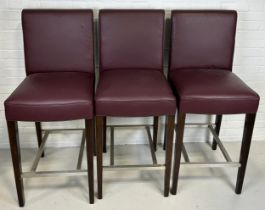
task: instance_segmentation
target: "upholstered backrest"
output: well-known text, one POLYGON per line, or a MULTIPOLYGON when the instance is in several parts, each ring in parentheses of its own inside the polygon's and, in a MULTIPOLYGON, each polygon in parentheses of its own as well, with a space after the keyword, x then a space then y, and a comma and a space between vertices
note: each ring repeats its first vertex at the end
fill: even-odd
POLYGON ((119 69, 150 69, 163 70, 163 59, 164 25, 164 10, 101 10, 99 16, 99 31, 100 59, 100 70, 119 69))
POLYGON ((91 10, 23 10, 22 15, 22 23, 24 39, 25 61, 27 74, 46 72, 76 71, 94 73, 93 44, 93 14, 91 10))
POLYGON ((170 61, 170 70, 193 68, 211 68, 232 70, 235 36, 237 17, 237 13, 234 11, 200 11, 173 11, 172 14, 171 52, 170 61))

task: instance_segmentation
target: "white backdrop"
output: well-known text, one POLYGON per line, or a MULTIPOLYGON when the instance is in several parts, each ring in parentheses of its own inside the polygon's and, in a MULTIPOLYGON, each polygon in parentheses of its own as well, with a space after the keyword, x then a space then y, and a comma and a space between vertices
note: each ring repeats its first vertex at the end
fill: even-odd
MULTIPOLYGON (((238 21, 236 45, 234 64, 234 72, 238 75, 250 86, 260 94, 261 98, 260 106, 257 117, 253 140, 265 140, 265 0, 0 0, 0 148, 8 147, 7 131, 6 127, 3 103, 5 99, 23 79, 25 76, 24 69, 23 46, 20 16, 22 8, 91 8, 96 10, 103 8, 156 8, 169 10, 174 9, 234 9, 238 11, 238 21)), ((244 115, 224 116, 221 132, 221 136, 224 141, 241 141, 243 126, 244 115)), ((144 131, 140 129, 123 129, 115 132, 116 144, 142 143, 146 141, 146 135, 144 131)), ((74 133, 64 132, 63 133, 51 135, 47 144, 50 146, 72 146, 79 145, 81 134, 77 132, 74 133)), ((25 123, 19 122, 21 142, 21 147, 36 147, 36 137, 33 123, 25 123)), ((185 141, 203 141, 208 135, 205 129, 195 127, 185 129, 185 141)), ((83 121, 70 121, 72 122, 48 123, 44 123, 44 127, 54 127, 58 128, 69 127, 83 127, 83 121)), ((135 119, 110 118, 107 123, 141 123, 152 122, 152 119, 134 118, 135 119)), ((214 117, 198 115, 188 115, 188 122, 205 122, 210 119, 214 120, 214 117)), ((159 139, 162 139, 164 119, 161 117, 160 126, 159 139)))

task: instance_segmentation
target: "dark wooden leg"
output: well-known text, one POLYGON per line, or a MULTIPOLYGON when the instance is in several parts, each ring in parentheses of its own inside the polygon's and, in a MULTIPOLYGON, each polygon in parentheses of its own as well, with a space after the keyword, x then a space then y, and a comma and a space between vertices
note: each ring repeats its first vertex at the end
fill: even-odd
POLYGON ((246 114, 244 128, 242 143, 241 147, 240 158, 239 163, 240 161, 241 166, 238 170, 237 180, 236 184, 235 193, 237 194, 241 194, 243 183, 245 175, 246 168, 247 164, 251 142, 252 136, 255 120, 256 114, 246 114))
POLYGON ((102 199, 102 178, 103 168, 102 164, 103 148, 103 135, 104 117, 97 116, 96 119, 96 140, 97 158, 97 173, 98 191, 98 199, 102 199))
POLYGON ((94 137, 94 120, 92 119, 90 120, 85 120, 85 124, 86 140, 87 160, 88 176, 89 194, 89 198, 90 204, 93 204, 94 202, 94 176, 93 163, 94 137))
POLYGON ((167 136, 166 132, 167 130, 167 123, 165 119, 165 123, 164 136, 163 149, 164 150, 166 150, 166 146, 167 136))
POLYGON ((96 130, 96 125, 95 127, 96 123, 96 119, 94 117, 93 124, 94 128, 93 126, 94 131, 93 129, 94 133, 93 131, 93 137, 94 147, 93 145, 94 150, 93 151, 95 157, 96 155, 96 134, 95 136, 96 130))
POLYGON ((157 139, 158 129, 159 117, 157 116, 155 116, 153 120, 153 143, 154 149, 156 152, 157 148, 157 139))
MULTIPOLYGON (((216 115, 215 126, 216 124, 215 130, 217 135, 219 136, 220 130, 222 119, 222 115, 216 115)), ((218 149, 217 148, 217 143, 213 137, 212 148, 214 150, 218 149)))
POLYGON ((172 154, 173 140, 174 132, 174 128, 175 116, 167 116, 167 128, 165 132, 166 132, 167 139, 166 150, 165 166, 166 166, 165 170, 164 185, 164 196, 167 197, 169 196, 170 182, 171 172, 172 154))
POLYGON ((106 129, 107 131, 106 122, 106 117, 104 117, 103 122, 103 152, 106 153, 107 151, 106 134, 106 129))
MULTIPOLYGON (((41 126, 41 122, 35 122, 36 131, 38 143, 38 146, 39 148, 42 142, 42 135, 41 126)), ((41 156, 42 157, 44 157, 44 150, 41 156)))
POLYGON ((19 205, 21 207, 23 207, 25 203, 24 193, 23 178, 21 177, 22 171, 21 161, 20 150, 17 122, 13 121, 7 121, 8 132, 9 136, 10 146, 11 153, 13 165, 15 179, 17 192, 19 205))
POLYGON ((183 144, 183 136, 184 132, 185 120, 186 114, 184 113, 180 113, 178 114, 177 127, 177 133, 175 145, 175 151, 173 174, 173 182, 171 192, 174 196, 176 194, 177 190, 178 180, 180 164, 182 148, 183 144))

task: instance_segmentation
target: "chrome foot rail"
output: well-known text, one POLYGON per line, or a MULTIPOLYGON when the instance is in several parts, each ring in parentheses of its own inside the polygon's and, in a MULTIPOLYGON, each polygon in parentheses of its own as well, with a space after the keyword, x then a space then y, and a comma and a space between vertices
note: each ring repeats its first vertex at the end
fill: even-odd
POLYGON ((83 128, 78 129, 74 128, 70 128, 68 129, 42 129, 43 134, 44 134, 42 138, 42 142, 33 161, 30 171, 26 172, 22 172, 22 178, 44 177, 57 176, 70 176, 83 175, 87 175, 87 170, 81 170, 81 166, 82 162, 84 148, 85 142, 85 132, 83 128), (66 170, 46 171, 37 171, 37 169, 40 159, 45 147, 45 145, 48 139, 49 134, 57 132, 61 132, 59 131, 83 131, 79 154, 77 164, 77 170, 66 170))
POLYGON ((128 169, 126 170, 131 169, 136 170, 134 169, 145 170, 158 170, 165 169, 165 164, 159 164, 157 163, 157 159, 153 143, 153 139, 151 134, 150 127, 152 127, 152 125, 146 124, 138 124, 136 125, 107 125, 108 128, 110 128, 110 165, 104 165, 103 168, 105 170, 113 170, 120 169, 118 170, 128 169), (147 164, 125 165, 115 165, 114 162, 114 132, 115 128, 126 128, 128 127, 132 127, 136 128, 140 127, 141 128, 145 128, 146 132, 147 132, 148 142, 153 164, 147 164))
MULTIPOLYGON (((22 175, 23 178, 38 177, 63 176, 87 175, 87 170, 81 169, 82 162, 85 145, 85 132, 84 128, 70 128, 68 129, 43 129, 42 131, 43 133, 42 142, 34 159, 31 167, 29 172, 23 172, 22 175), (82 136, 76 169, 77 170, 69 170, 47 171, 37 171, 37 168, 46 143, 48 139, 49 134, 61 131, 82 131, 82 136)), ((121 170, 125 169, 156 170, 165 169, 165 164, 158 164, 156 155, 153 143, 153 140, 150 129, 153 126, 149 124, 138 124, 136 125, 106 125, 110 130, 110 165, 102 166, 106 170, 112 170, 117 169, 121 170), (115 165, 114 150, 114 134, 115 128, 126 128, 129 127, 133 127, 137 128, 140 127, 145 128, 146 132, 147 132, 148 142, 153 164, 122 165, 115 165)), ((240 167, 240 163, 232 161, 232 160, 217 134, 214 128, 215 124, 211 123, 186 123, 185 126, 190 127, 207 127, 213 136, 224 157, 226 161, 220 162, 192 162, 183 143, 182 152, 184 158, 184 162, 181 162, 181 166, 194 167, 240 167)))
MULTIPOLYGON (((222 154, 226 161, 224 162, 191 162, 184 144, 183 143, 182 152, 184 158, 184 162, 180 162, 181 166, 194 167, 207 167, 211 168, 220 167, 239 167, 242 165, 238 162, 232 161, 231 156, 230 158, 229 154, 224 146, 221 141, 214 128, 215 124, 210 123, 204 124, 198 124, 202 126, 206 125, 209 130, 213 136, 216 142, 222 153, 222 154)), ((175 126, 175 131, 177 131, 177 126, 175 126)), ((194 125, 196 124, 191 124, 194 125)))

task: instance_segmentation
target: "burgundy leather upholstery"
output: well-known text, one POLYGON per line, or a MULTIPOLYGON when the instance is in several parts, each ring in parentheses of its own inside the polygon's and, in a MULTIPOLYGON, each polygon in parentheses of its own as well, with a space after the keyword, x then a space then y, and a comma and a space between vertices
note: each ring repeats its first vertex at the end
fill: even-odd
POLYGON ((237 17, 237 13, 234 11, 194 11, 172 11, 172 44, 171 53, 170 70, 193 68, 211 68, 231 70, 232 68, 235 34, 237 17))
POLYGON ((94 78, 92 74, 81 72, 57 72, 53 73, 38 73, 29 75, 16 89, 5 102, 6 114, 6 119, 13 121, 59 121, 79 119, 89 119, 93 118, 93 88, 94 84, 93 82, 94 78))
POLYGON ((100 77, 95 98, 96 114, 99 116, 117 116, 134 117, 147 116, 174 115, 176 110, 176 105, 175 98, 163 74, 163 48, 164 16, 164 11, 160 10, 102 10, 99 15, 100 27, 100 77))
POLYGON ((172 32, 171 55, 169 79, 178 101, 178 109, 180 113, 213 114, 226 114, 249 113, 254 113, 258 110, 259 96, 232 72, 232 66, 236 25, 236 18, 237 16, 235 11, 173 11, 172 16, 172 32))
POLYGON ((163 53, 164 19, 164 10, 101 10, 99 15, 100 45, 100 70, 117 69, 152 69, 163 70, 163 53))
POLYGON ((232 72, 224 70, 200 69, 185 70, 179 70, 170 73, 170 79, 177 93, 179 100, 178 108, 181 113, 213 114, 225 114, 248 113, 255 113, 257 110, 259 102, 259 96, 232 72))
POLYGON ((44 72, 73 71, 94 73, 93 50, 93 13, 89 10, 24 10, 22 13, 22 21, 24 40, 25 61, 27 74, 44 72))
POLYGON ((25 56, 27 76, 5 102, 5 107, 6 119, 9 121, 59 121, 81 119, 93 119, 93 113, 94 78, 93 45, 93 20, 92 11, 88 10, 24 10, 22 14, 25 50, 25 56))
POLYGON ((118 70, 110 70, 101 72, 99 83, 96 95, 96 111, 98 115, 107 116, 125 116, 132 117, 137 116, 170 115, 174 115, 176 111, 176 102, 173 94, 162 72, 160 71, 140 70, 139 68, 136 73, 135 70, 122 69, 118 70))

